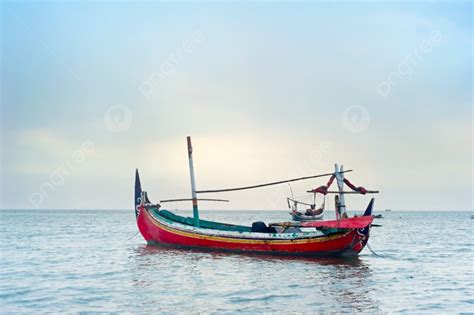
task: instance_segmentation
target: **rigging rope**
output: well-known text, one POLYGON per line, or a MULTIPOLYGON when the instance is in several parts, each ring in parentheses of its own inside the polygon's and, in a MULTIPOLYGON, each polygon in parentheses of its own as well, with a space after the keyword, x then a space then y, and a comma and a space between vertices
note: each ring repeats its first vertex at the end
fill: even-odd
POLYGON ((138 230, 132 237, 128 238, 128 240, 130 240, 137 236, 139 232, 138 230))
POLYGON ((384 256, 377 254, 370 246, 368 242, 366 243, 367 247, 372 253, 373 254, 376 256, 380 257, 384 257, 384 256))

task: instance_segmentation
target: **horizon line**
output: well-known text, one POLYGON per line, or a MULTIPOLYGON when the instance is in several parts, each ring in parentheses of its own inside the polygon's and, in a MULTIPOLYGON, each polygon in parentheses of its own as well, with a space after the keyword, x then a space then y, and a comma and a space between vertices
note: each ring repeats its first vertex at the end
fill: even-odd
MULTIPOLYGON (((67 211, 129 211, 133 212, 134 208, 126 209, 116 209, 108 208, 110 209, 101 208, 97 209, 89 208, 85 208, 81 209, 77 208, 50 208, 52 209, 44 208, 39 209, 17 208, 0 208, 0 211, 44 211, 48 210, 67 211)), ((445 212, 473 212, 474 210, 464 209, 428 209, 430 210, 422 209, 389 209, 389 211, 385 209, 381 210, 373 210, 378 212, 406 211, 422 211, 445 212)), ((290 211, 287 209, 201 209, 198 211, 290 211)), ((192 209, 182 209, 176 208, 172 211, 188 211, 192 212, 192 209)), ((350 212, 359 211, 363 211, 366 209, 355 209, 351 210, 346 210, 350 212)), ((330 213, 335 210, 329 210, 330 213)))

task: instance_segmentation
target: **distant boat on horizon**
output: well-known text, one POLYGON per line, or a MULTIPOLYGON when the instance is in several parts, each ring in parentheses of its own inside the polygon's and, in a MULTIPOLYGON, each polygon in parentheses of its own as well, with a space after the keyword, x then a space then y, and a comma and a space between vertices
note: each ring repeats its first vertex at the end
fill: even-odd
POLYGON ((387 212, 393 211, 390 209, 385 209, 386 213, 387 212))

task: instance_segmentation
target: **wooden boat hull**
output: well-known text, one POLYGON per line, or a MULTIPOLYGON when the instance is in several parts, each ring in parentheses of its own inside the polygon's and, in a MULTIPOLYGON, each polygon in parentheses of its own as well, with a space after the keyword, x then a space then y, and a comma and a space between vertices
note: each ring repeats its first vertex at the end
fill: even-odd
POLYGON ((238 233, 240 236, 222 231, 215 231, 194 227, 187 227, 167 221, 143 206, 138 206, 137 222, 138 227, 145 240, 150 244, 157 244, 181 248, 198 249, 217 251, 242 252, 299 256, 356 255, 365 247, 369 237, 370 224, 366 229, 341 229, 328 235, 308 236, 312 233, 281 234, 275 233, 252 233, 246 232, 238 233))

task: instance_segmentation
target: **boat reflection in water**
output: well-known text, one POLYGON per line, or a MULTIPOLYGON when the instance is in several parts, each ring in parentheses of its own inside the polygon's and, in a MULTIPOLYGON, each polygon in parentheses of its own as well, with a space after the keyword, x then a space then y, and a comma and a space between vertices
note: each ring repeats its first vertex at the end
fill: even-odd
POLYGON ((144 245, 136 248, 133 258, 136 271, 134 284, 138 293, 145 289, 157 298, 155 302, 162 307, 161 311, 193 311, 187 304, 196 304, 200 311, 206 312, 219 311, 219 307, 226 310, 251 310, 255 312, 275 311, 275 309, 284 309, 288 311, 328 311, 329 306, 332 312, 346 311, 379 312, 378 303, 367 290, 373 284, 371 265, 359 256, 347 258, 335 257, 294 257, 257 254, 241 254, 214 252, 198 250, 185 251, 166 247, 144 245), (167 301, 163 304, 163 300, 168 295, 175 302, 167 301), (192 298, 192 303, 184 303, 192 298))

